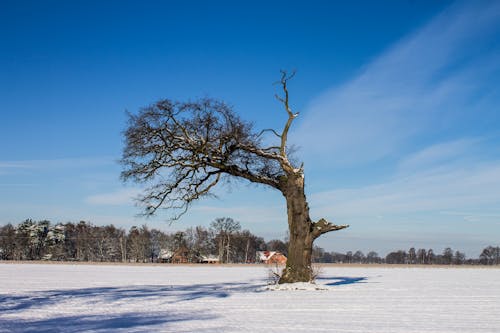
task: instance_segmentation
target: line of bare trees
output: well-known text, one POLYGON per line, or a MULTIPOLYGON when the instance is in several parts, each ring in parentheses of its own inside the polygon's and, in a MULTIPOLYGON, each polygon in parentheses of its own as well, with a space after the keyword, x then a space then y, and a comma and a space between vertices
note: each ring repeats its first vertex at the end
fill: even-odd
POLYGON ((313 261, 321 263, 346 263, 369 264, 395 264, 442 265, 500 265, 500 247, 487 246, 483 250, 478 258, 466 258, 465 253, 457 250, 455 251, 449 247, 445 248, 441 254, 436 254, 432 248, 427 250, 422 248, 417 250, 413 247, 408 250, 399 250, 388 253, 385 257, 380 257, 375 251, 369 251, 366 255, 361 251, 349 251, 345 253, 331 252, 327 252, 323 249, 319 247, 315 247, 313 253, 313 261))
POLYGON ((174 251, 182 247, 189 249, 189 255, 192 259, 210 255, 219 257, 220 262, 227 263, 237 263, 254 262, 256 257, 256 251, 272 249, 281 243, 281 249, 286 248, 283 242, 276 240, 266 243, 263 238, 257 236, 246 230, 242 230, 240 223, 230 218, 218 218, 211 223, 209 228, 198 226, 174 233, 166 233, 160 230, 147 228, 147 226, 133 227, 127 232, 122 228, 118 228, 112 225, 98 226, 82 221, 78 223, 63 223, 53 224, 49 221, 39 221, 27 220, 17 225, 8 224, 0 227, 0 260, 50 260, 73 261, 112 262, 157 262, 162 251, 174 251))
MULTIPOLYGON (((0 227, 0 260, 50 260, 106 262, 157 262, 160 258, 162 251, 174 251, 182 247, 188 249, 193 262, 202 256, 217 256, 222 263, 248 263, 255 262, 257 251, 272 250, 287 254, 288 245, 286 241, 275 239, 267 242, 261 237, 256 236, 248 230, 242 230, 240 223, 228 217, 216 218, 208 228, 201 226, 192 227, 175 233, 167 233, 147 226, 133 227, 126 231, 113 225, 97 226, 88 222, 52 224, 48 221, 40 221, 26 220, 16 226, 9 224, 0 227)), ((382 257, 372 250, 365 255, 362 251, 349 251, 345 253, 328 252, 318 246, 313 248, 313 261, 319 263, 408 264, 500 265, 500 247, 487 246, 483 250, 478 258, 466 258, 465 253, 446 248, 438 255, 431 249, 414 249, 393 251, 382 257)))

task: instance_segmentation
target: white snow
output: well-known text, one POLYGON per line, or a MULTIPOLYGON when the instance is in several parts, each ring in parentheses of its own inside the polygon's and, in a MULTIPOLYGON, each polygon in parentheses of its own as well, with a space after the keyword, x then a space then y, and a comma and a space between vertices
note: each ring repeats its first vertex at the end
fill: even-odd
POLYGON ((268 283, 268 269, 264 266, 245 266, 200 265, 194 266, 166 265, 153 266, 42 264, 0 264, 0 332, 267 332, 295 332, 384 333, 401 332, 408 333, 465 332, 469 333, 500 332, 500 269, 463 268, 373 267, 326 266, 321 269, 322 273, 316 284, 328 290, 265 290, 268 283))
POLYGON ((331 288, 330 287, 326 285, 313 283, 297 282, 298 283, 276 284, 271 284, 264 288, 266 290, 282 291, 301 290, 313 291, 314 290, 328 290, 331 288))

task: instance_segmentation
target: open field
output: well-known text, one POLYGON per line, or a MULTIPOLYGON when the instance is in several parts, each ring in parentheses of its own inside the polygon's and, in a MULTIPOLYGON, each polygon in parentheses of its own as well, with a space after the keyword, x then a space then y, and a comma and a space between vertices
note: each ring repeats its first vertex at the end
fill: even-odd
POLYGON ((268 281, 268 269, 263 266, 236 265, 232 266, 197 265, 187 266, 163 265, 120 265, 28 264, 0 264, 0 332, 360 332, 419 332, 500 332, 500 269, 472 269, 432 267, 336 266, 324 266, 318 284, 327 286, 329 290, 307 291, 269 291, 264 288, 268 281))

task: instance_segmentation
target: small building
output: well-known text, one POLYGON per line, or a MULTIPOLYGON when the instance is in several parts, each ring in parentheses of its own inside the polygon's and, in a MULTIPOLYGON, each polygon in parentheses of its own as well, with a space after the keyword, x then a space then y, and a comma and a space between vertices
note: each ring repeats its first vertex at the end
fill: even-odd
POLYGON ((198 258, 193 258, 188 248, 183 246, 174 251, 166 250, 161 250, 159 254, 159 262, 164 263, 173 263, 177 264, 184 263, 194 263, 198 262, 198 258))
POLYGON ((189 263, 193 262, 191 257, 190 259, 190 252, 188 248, 184 246, 182 246, 176 250, 173 254, 171 259, 171 263, 189 263))
POLYGON ((214 255, 206 255, 208 256, 202 255, 201 258, 201 263, 208 264, 216 264, 220 263, 219 257, 214 255))
POLYGON ((174 252, 169 250, 163 249, 161 249, 158 256, 158 262, 163 263, 170 263, 172 259, 174 252))
POLYGON ((276 251, 257 251, 257 262, 267 264, 286 264, 287 258, 285 255, 280 252, 276 251))

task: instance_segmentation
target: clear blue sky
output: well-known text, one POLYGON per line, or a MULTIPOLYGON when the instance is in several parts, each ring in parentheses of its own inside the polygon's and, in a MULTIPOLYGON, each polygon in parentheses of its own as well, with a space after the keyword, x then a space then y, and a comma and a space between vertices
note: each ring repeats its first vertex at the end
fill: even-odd
POLYGON ((279 193, 242 183, 218 189, 219 199, 199 202, 178 224, 168 225, 162 215, 146 220, 135 216, 139 211, 130 198, 139 190, 132 184, 122 184, 119 179, 122 132, 126 125, 125 110, 134 111, 160 98, 183 99, 210 96, 228 101, 242 117, 254 122, 258 128, 282 127, 286 116, 273 96, 280 69, 297 69, 297 74, 289 86, 293 108, 300 112, 291 135, 305 164, 307 190, 312 216, 352 225, 349 229, 321 237, 317 244, 328 250, 374 250, 382 254, 394 249, 414 247, 434 248, 438 252, 448 245, 475 257, 484 246, 500 244, 500 1, 353 1, 347 2, 325 1, 251 1, 1 1, 0 12, 0 223, 17 223, 29 218, 60 222, 86 220, 99 225, 112 223, 123 228, 144 224, 171 231, 199 224, 207 226, 215 217, 230 216, 255 233, 268 239, 283 237, 287 228, 284 201, 279 193))

